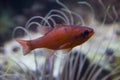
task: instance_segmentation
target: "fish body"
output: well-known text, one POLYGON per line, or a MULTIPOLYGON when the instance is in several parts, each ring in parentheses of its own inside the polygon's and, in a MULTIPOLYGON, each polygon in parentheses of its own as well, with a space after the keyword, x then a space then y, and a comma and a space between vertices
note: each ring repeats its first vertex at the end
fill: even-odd
POLYGON ((69 49, 70 49, 85 42, 86 41, 94 34, 94 30, 90 28, 83 26, 67 25, 56 25, 55 28, 54 28, 43 36, 39 38, 32 40, 17 40, 17 42, 18 42, 22 45, 24 50, 24 54, 28 54, 31 50, 33 50, 37 48, 46 48, 54 50, 69 49))

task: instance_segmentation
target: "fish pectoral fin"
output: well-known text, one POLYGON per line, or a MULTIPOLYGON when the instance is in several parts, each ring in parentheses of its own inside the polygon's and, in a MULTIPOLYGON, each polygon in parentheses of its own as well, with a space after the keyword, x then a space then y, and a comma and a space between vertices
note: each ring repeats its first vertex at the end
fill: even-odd
POLYGON ((60 46, 59 49, 63 49, 67 48, 71 46, 71 43, 69 42, 67 43, 66 43, 60 46))

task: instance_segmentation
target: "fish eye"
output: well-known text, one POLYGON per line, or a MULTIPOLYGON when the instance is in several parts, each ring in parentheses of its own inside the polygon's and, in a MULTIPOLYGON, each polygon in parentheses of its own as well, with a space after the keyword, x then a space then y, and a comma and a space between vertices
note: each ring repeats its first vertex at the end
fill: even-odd
POLYGON ((90 31, 86 30, 81 34, 85 37, 89 35, 89 32, 90 31))

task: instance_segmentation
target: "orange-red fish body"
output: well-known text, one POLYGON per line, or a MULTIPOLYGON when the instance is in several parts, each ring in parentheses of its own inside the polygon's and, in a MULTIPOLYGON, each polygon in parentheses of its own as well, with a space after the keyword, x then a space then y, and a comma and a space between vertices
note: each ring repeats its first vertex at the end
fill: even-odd
POLYGON ((24 48, 25 49, 26 47, 25 54, 26 54, 30 52, 32 50, 38 48, 46 48, 54 50, 66 49, 70 49, 85 42, 86 41, 94 34, 94 30, 90 28, 83 26, 67 25, 55 25, 57 26, 50 31, 44 35, 44 36, 37 39, 31 40, 17 40, 24 48))

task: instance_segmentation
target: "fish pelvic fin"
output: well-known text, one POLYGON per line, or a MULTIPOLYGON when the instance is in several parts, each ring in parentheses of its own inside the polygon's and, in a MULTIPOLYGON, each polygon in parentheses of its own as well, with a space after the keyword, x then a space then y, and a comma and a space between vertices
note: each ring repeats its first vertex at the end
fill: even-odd
POLYGON ((22 45, 24 55, 26 55, 30 53, 31 49, 29 43, 30 45, 30 42, 26 40, 21 40, 17 39, 19 40, 15 40, 22 45))

